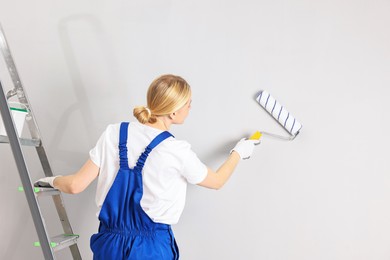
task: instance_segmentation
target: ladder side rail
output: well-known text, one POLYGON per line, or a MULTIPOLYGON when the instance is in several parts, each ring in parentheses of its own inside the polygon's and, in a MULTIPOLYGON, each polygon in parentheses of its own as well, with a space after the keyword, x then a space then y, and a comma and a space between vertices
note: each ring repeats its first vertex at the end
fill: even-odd
POLYGON ((50 247, 50 240, 48 235, 46 231, 45 225, 42 219, 42 215, 34 193, 26 164, 17 133, 9 108, 8 104, 1 82, 0 83, 0 110, 9 141, 14 157, 22 183, 31 213, 33 217, 34 224, 37 232, 45 259, 48 260, 54 259, 53 251, 50 247))

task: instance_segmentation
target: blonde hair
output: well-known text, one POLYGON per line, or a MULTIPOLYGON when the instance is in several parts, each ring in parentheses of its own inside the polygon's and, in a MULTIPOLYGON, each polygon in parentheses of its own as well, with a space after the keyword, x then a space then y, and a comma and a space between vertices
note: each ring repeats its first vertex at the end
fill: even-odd
POLYGON ((133 109, 133 114, 139 122, 143 124, 148 123, 155 123, 157 120, 156 116, 168 115, 178 110, 182 107, 187 103, 191 96, 191 90, 189 84, 182 78, 178 76, 167 74, 168 75, 163 75, 154 80, 149 87, 147 94, 147 106, 138 106, 133 109))

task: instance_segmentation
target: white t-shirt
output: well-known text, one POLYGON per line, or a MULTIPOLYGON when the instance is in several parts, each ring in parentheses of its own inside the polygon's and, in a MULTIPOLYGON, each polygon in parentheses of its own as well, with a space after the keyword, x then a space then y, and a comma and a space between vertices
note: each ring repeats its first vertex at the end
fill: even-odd
MULTIPOLYGON (((176 224, 178 221, 184 208, 186 195, 187 183, 197 184, 203 181, 207 174, 207 167, 200 161, 188 142, 169 137, 162 142, 152 150, 147 159, 143 168, 143 196, 141 200, 141 206, 148 216, 155 222, 167 224, 176 224)), ((90 152, 90 159, 100 168, 99 172, 96 196, 96 203, 99 208, 98 215, 108 192, 112 185, 119 169, 119 141, 120 123, 109 125, 101 136, 96 145, 90 152)), ((139 157, 142 153, 147 145, 162 131, 145 125, 138 122, 133 122, 129 124, 127 146, 129 167, 134 168, 139 157)))

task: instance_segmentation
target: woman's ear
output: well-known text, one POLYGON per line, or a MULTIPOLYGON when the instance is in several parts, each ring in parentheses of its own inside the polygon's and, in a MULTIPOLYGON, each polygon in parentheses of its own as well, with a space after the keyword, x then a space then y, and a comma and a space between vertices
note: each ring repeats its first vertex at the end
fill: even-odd
POLYGON ((176 113, 174 112, 170 114, 169 113, 169 118, 172 120, 174 120, 176 116, 176 113))

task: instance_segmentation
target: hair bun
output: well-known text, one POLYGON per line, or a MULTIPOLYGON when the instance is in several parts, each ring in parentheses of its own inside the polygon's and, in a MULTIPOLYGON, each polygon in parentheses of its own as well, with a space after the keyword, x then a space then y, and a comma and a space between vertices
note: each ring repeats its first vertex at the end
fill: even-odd
POLYGON ((143 124, 148 123, 152 123, 156 122, 156 118, 153 116, 152 112, 148 107, 144 106, 137 106, 139 107, 135 107, 133 111, 133 114, 139 122, 143 124))

